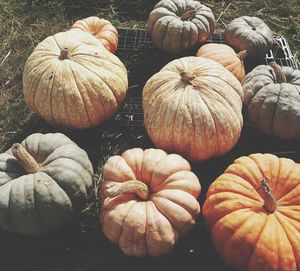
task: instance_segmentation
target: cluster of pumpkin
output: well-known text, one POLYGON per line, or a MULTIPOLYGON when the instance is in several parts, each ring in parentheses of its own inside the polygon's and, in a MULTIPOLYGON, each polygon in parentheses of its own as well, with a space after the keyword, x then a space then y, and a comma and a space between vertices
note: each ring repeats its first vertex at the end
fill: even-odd
MULTIPOLYGON (((287 139, 300 137, 300 73, 289 68, 281 68, 275 64, 259 66, 245 76, 242 58, 260 56, 270 49, 273 40, 268 28, 259 18, 241 17, 232 21, 225 32, 225 41, 235 49, 225 45, 208 45, 201 47, 197 54, 201 57, 185 57, 172 61, 147 81, 143 91, 143 105, 146 129, 157 149, 131 149, 118 156, 111 156, 104 165, 100 192, 100 220, 103 232, 108 239, 119 245, 126 255, 142 256, 146 255, 159 256, 169 252, 181 237, 192 228, 201 209, 197 199, 201 191, 200 183, 186 158, 192 161, 200 161, 227 153, 239 139, 243 124, 242 108, 244 103, 250 122, 266 133, 287 139)), ((298 270, 300 265, 300 165, 289 159, 276 157, 270 154, 253 154, 236 160, 209 187, 203 209, 204 218, 211 229, 213 242, 216 248, 229 263, 242 270, 298 270)), ((117 30, 107 21, 93 16, 75 23, 71 30, 48 37, 37 46, 26 62, 23 77, 25 99, 32 110, 49 122, 56 126, 78 129, 96 126, 114 114, 126 95, 128 85, 126 68, 114 53, 118 42, 117 30)), ((37 236, 58 228, 73 217, 74 212, 81 209, 92 189, 93 168, 86 153, 62 133, 49 134, 33 134, 19 144, 15 144, 6 153, 0 154, 0 225, 3 229, 28 235, 37 236)), ((176 54, 206 40, 214 30, 215 21, 210 9, 196 1, 186 0, 163 0, 154 7, 148 22, 153 41, 158 47, 176 54)))

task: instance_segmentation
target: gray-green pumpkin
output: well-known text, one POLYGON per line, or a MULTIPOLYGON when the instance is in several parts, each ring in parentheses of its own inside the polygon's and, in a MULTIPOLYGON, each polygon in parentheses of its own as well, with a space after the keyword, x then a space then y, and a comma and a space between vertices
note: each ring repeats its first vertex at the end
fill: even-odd
POLYGON ((211 9, 197 1, 189 0, 163 0, 156 4, 150 14, 147 22, 152 40, 155 46, 171 54, 177 54, 182 52, 195 46, 195 45, 208 39, 215 29, 215 19, 211 9))
POLYGON ((73 218, 75 212, 80 210, 84 205, 91 191, 93 171, 92 165, 85 151, 83 150, 66 136, 59 133, 54 133, 44 134, 36 133, 29 136, 20 144, 14 144, 7 152, 0 154, 0 227, 5 230, 22 234, 33 236, 38 236, 44 234, 49 231, 57 229, 62 226, 73 218))
POLYGON ((272 48, 273 44, 273 34, 271 30, 265 22, 261 19, 257 17, 243 16, 234 19, 229 23, 224 33, 224 42, 230 46, 238 52, 243 50, 247 50, 248 59, 257 59, 263 57, 272 48))
POLYGON ((246 113, 251 125, 262 132, 268 135, 273 135, 282 139, 300 139, 300 71, 289 67, 281 67, 273 62, 269 65, 261 65, 254 68, 251 72, 247 74, 242 83, 244 94, 244 104, 246 111, 246 113))

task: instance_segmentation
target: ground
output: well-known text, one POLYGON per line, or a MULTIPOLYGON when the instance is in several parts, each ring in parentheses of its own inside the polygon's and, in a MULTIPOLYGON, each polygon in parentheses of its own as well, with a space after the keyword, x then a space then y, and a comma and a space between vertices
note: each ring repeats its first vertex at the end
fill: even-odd
MULTIPOLYGON (((83 1, 73 0, 0 0, 0 148, 2 152, 10 147, 13 142, 18 142, 33 132, 48 132, 61 131, 69 136, 87 151, 97 174, 101 174, 101 166, 108 156, 134 146, 146 147, 152 146, 144 130, 112 127, 108 123, 96 128, 79 131, 58 130, 35 116, 25 104, 22 91, 22 73, 25 61, 38 43, 48 36, 68 29, 75 20, 94 15, 110 20, 115 26, 134 27, 145 27, 145 22, 151 9, 157 1, 151 0, 87 0, 83 1)), ((5 270, 100 270, 135 270, 139 269, 148 270, 194 270, 193 266, 210 265, 209 270, 231 270, 213 250, 210 243, 209 235, 201 219, 192 233, 188 235, 170 255, 160 258, 135 259, 126 257, 114 246, 109 243, 100 233, 97 217, 97 180, 95 186, 95 194, 86 209, 70 229, 37 240, 1 233, 2 245, 0 249, 3 254, 5 270), (20 260, 11 262, 6 260, 13 255, 20 260)), ((244 15, 255 15, 263 19, 276 34, 285 36, 296 58, 300 52, 300 3, 296 0, 263 0, 243 1, 201 1, 211 8, 217 20, 217 31, 223 31, 229 21, 236 17, 244 15)), ((279 141, 254 134, 246 128, 240 142, 233 151, 224 158, 212 160, 201 165, 192 165, 196 172, 207 171, 202 176, 204 191, 211 180, 220 174, 229 163, 239 155, 246 154, 252 151, 283 153, 296 160, 300 158, 293 152, 294 142, 283 144, 279 141)), ((163 64, 160 60, 166 57, 161 53, 151 55, 146 52, 122 52, 116 53, 128 68, 130 85, 143 82, 163 64)), ((204 192, 199 201, 203 204, 204 192)))

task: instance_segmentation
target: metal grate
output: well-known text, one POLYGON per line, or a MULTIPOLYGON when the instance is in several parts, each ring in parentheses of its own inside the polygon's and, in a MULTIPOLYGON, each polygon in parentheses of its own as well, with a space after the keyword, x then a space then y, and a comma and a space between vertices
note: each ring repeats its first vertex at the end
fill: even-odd
MULTIPOLYGON (((117 126, 138 127, 143 127, 143 114, 141 96, 129 96, 127 95, 120 107, 114 119, 113 124, 117 126)), ((136 29, 118 28, 119 36, 119 43, 118 50, 124 50, 129 51, 131 50, 156 49, 151 41, 150 35, 148 31, 144 29, 136 29)), ((288 66, 298 70, 298 63, 294 57, 286 40, 284 37, 279 36, 274 39, 274 45, 263 61, 267 64, 274 60, 282 66, 288 66)), ((214 33, 205 43, 224 43, 223 33, 214 33)), ((130 86, 131 92, 136 93, 142 93, 142 86, 138 85, 130 86)))

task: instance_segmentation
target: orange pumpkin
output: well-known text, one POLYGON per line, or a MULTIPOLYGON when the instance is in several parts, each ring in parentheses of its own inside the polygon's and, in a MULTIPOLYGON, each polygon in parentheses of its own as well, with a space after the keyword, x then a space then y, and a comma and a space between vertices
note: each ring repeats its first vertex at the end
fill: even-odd
POLYGON ((221 64, 227 69, 234 74, 236 78, 240 81, 242 81, 245 76, 244 61, 244 60, 247 56, 247 51, 245 50, 241 51, 237 53, 229 46, 225 44, 220 44, 213 43, 209 44, 206 44, 200 47, 201 48, 197 51, 196 56, 201 57, 203 57, 216 61, 221 64))
POLYGON ((201 189, 198 178, 191 172, 191 168, 188 162, 177 154, 170 154, 158 149, 150 149, 144 150, 136 148, 125 151, 121 156, 111 156, 104 165, 102 177, 103 181, 100 192, 101 209, 100 214, 100 221, 104 235, 114 243, 119 245, 122 251, 127 255, 140 256, 150 255, 157 256, 167 253, 175 246, 179 237, 188 232, 195 223, 195 219, 200 212, 200 206, 197 200, 201 189))
POLYGON ((91 33, 93 35, 103 43, 104 47, 108 50, 113 53, 117 50, 118 44, 118 33, 116 29, 108 20, 102 19, 99 18, 95 16, 91 16, 91 17, 76 21, 72 26, 71 28, 75 28, 83 30, 83 31, 91 33))
POLYGON ((300 267, 300 164, 296 163, 290 159, 280 158, 271 154, 253 154, 249 156, 242 156, 226 169, 224 173, 213 182, 208 190, 203 209, 203 214, 208 225, 211 229, 213 242, 216 249, 228 263, 232 264, 236 269, 251 271, 297 271, 300 267))

